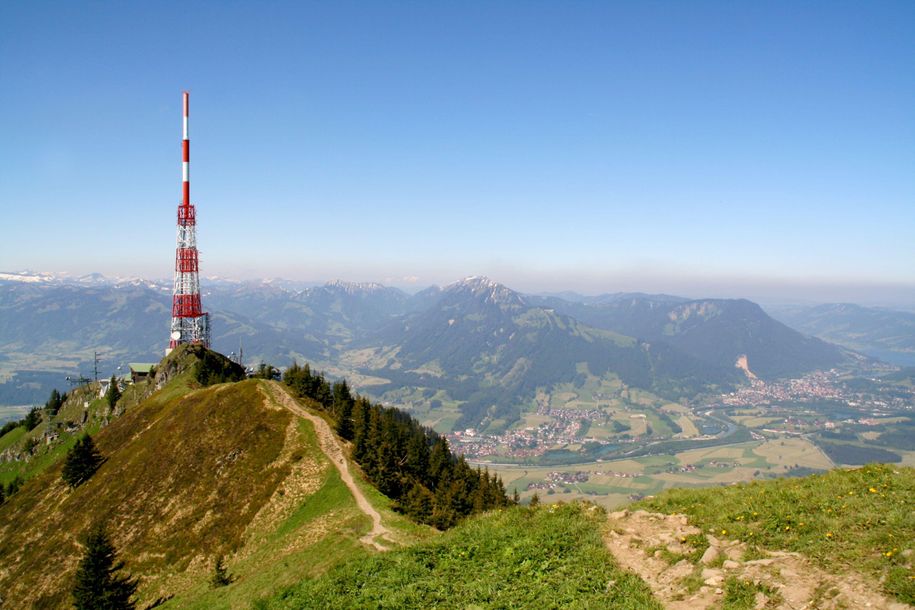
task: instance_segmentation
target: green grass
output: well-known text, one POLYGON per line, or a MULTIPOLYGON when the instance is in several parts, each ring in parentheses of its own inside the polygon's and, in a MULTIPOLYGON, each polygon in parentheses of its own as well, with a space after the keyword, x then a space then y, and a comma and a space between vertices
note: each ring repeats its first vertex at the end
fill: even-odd
MULTIPOLYGON (((131 572, 144 575, 141 597, 175 593, 170 584, 185 576, 196 556, 228 555, 244 544, 243 533, 259 509, 266 503, 288 473, 289 462, 278 455, 284 445, 285 429, 292 416, 287 412, 264 408, 255 382, 243 382, 226 389, 210 388, 168 400, 160 394, 112 422, 95 436, 96 445, 106 460, 89 481, 70 491, 60 480, 60 460, 52 457, 33 458, 34 468, 45 470, 31 478, 13 498, 0 508, 0 561, 10 568, 2 581, 8 601, 30 599, 36 606, 57 607, 67 600, 66 569, 48 574, 44 566, 65 564, 80 551, 74 542, 97 520, 106 518, 112 538, 131 572)), ((65 442, 53 451, 65 452, 65 442)))
POLYGON ((771 587, 730 576, 726 579, 722 606, 722 610, 753 610, 756 606, 756 593, 763 593, 768 599, 765 607, 773 607, 782 601, 781 596, 771 587))
POLYGON ((42 436, 48 428, 45 412, 42 412, 42 422, 30 432, 21 427, 17 428, 0 438, 0 451, 16 445, 21 446, 25 438, 33 438, 39 441, 32 455, 26 460, 0 463, 0 484, 6 484, 18 476, 27 481, 46 470, 61 460, 75 443, 77 437, 84 433, 95 434, 101 427, 101 416, 108 406, 104 399, 90 399, 97 394, 93 390, 77 389, 64 405, 56 417, 52 418, 52 423, 61 435, 51 446, 46 444, 42 436), (57 427, 65 422, 71 413, 77 413, 81 416, 84 410, 82 405, 87 396, 90 400, 89 411, 89 419, 84 429, 69 434, 57 427))
MULTIPOLYGON (((352 497, 335 468, 329 467, 324 470, 324 480, 319 490, 307 498, 276 530, 263 534, 256 543, 256 552, 237 562, 232 556, 226 557, 229 570, 236 580, 231 585, 214 589, 207 580, 201 579, 195 588, 165 603, 162 608, 212 609, 249 606, 252 600, 288 586, 305 578, 313 578, 338 563, 367 556, 369 552, 357 539, 371 527, 370 519, 358 510, 352 497), (306 537, 316 529, 324 530, 311 544, 305 545, 290 553, 288 547, 298 537, 306 537), (333 524, 330 528, 320 520, 323 516, 333 524)), ((307 428, 312 438, 314 433, 310 423, 302 420, 300 429, 307 428)))
POLYGON ((260 609, 289 608, 583 608, 660 609, 646 585, 637 577, 623 571, 614 564, 601 539, 601 530, 606 518, 604 511, 590 504, 572 504, 532 509, 518 507, 492 513, 470 520, 437 538, 408 548, 356 560, 337 567, 318 579, 305 581, 271 598, 262 600, 255 605, 260 609))
MULTIPOLYGON (((265 403, 260 381, 252 380, 197 389, 184 372, 157 393, 150 384, 125 391, 126 412, 99 430, 106 407, 99 399, 90 403, 89 427, 106 461, 89 481, 75 489, 67 489, 60 479, 60 458, 76 439, 74 434, 15 467, 27 466, 32 474, 23 488, 0 508, 0 588, 5 599, 15 607, 67 607, 72 573, 82 549, 75 543, 95 520, 104 519, 128 572, 141 578, 137 607, 164 600, 163 608, 240 608, 308 578, 315 578, 333 566, 375 553, 359 541, 371 528, 371 519, 359 510, 351 493, 320 448, 312 423, 265 403), (212 588, 209 581, 216 558, 221 555, 235 580, 228 587, 212 588)), ((392 532, 379 542, 392 549, 434 536, 436 532, 392 511, 390 500, 355 477, 392 532)), ((62 421, 82 417, 84 396, 61 410, 62 421)))
POLYGON ((0 437, 0 451, 3 451, 16 444, 27 433, 25 427, 19 426, 10 431, 6 434, 0 437))
POLYGON ((710 489, 672 489, 654 498, 637 503, 635 507, 666 513, 685 513, 696 526, 748 543, 751 547, 773 550, 783 549, 803 553, 828 569, 837 570, 850 569, 859 570, 882 582, 884 591, 909 605, 915 603, 915 576, 911 556, 907 558, 903 553, 915 544, 915 469, 880 465, 871 465, 853 470, 838 470, 799 479, 786 479, 710 489))

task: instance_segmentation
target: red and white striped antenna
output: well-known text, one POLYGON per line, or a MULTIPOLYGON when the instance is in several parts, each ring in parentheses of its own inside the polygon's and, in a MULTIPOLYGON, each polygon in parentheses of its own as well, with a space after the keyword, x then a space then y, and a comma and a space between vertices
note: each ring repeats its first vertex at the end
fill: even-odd
POLYGON ((210 340, 209 329, 209 314, 202 310, 199 286, 199 259, 196 244, 196 220, 195 207, 190 201, 189 172, 189 94, 186 90, 183 94, 182 178, 182 200, 178 207, 177 220, 177 242, 170 342, 166 354, 182 343, 195 343, 209 347, 210 340))
POLYGON ((185 91, 183 94, 183 128, 182 151, 183 156, 182 171, 183 200, 182 201, 183 206, 190 206, 189 187, 189 96, 189 92, 185 91))

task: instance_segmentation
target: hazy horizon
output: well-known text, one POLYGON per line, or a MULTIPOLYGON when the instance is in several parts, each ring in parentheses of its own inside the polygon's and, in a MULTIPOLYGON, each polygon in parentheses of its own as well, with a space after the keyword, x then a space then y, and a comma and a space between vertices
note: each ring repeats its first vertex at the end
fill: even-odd
POLYGON ((664 292, 689 296, 913 306, 915 302, 915 179, 915 70, 915 3, 893 1, 874 5, 548 3, 384 4, 239 4, 75 5, 53 2, 0 5, 0 125, 7 144, 0 152, 0 197, 8 218, 0 229, 0 267, 168 278, 174 266, 175 207, 180 195, 181 90, 191 90, 191 198, 197 207, 201 274, 233 277, 283 277, 300 281, 375 281, 408 289, 483 274, 524 292, 664 292))
MULTIPOLYGON (((287 282, 303 286, 319 286, 337 280, 356 283, 375 283, 403 290, 411 294, 432 286, 443 287, 469 277, 484 276, 519 292, 527 294, 555 295, 574 293, 584 296, 594 296, 613 293, 628 293, 665 294, 690 298, 743 298, 765 305, 812 305, 828 303, 852 303, 864 306, 881 307, 915 311, 915 287, 903 285, 874 284, 864 285, 812 282, 787 283, 763 278, 715 278, 704 283, 674 278, 620 276, 601 280, 565 276, 561 279, 546 275, 539 276, 535 273, 518 276, 497 269, 495 273, 467 273, 437 278, 425 278, 418 276, 366 276, 359 274, 346 274, 322 276, 294 275, 244 275, 201 272, 201 284, 205 291, 207 281, 219 280, 245 282, 258 282, 262 281, 287 282)), ((139 279, 171 283, 172 278, 164 274, 108 273, 97 270, 75 272, 44 269, 0 269, 0 273, 45 273, 74 279, 98 273, 110 279, 139 279)))

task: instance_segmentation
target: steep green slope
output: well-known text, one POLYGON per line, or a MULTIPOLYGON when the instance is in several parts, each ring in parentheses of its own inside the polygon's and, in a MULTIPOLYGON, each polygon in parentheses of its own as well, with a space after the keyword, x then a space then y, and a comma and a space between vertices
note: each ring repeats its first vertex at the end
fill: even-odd
MULTIPOLYGON (((99 398, 97 383, 72 389, 57 414, 52 418, 44 409, 40 412, 41 422, 29 432, 23 427, 18 427, 0 438, 0 453, 4 458, 0 463, 0 484, 5 484, 18 477, 23 480, 27 480, 39 474, 62 458, 75 442, 78 435, 85 432, 93 434, 101 428, 110 414, 110 410, 104 398, 99 398)), ((131 398, 138 391, 131 388, 131 398)))
POLYGON ((871 465, 856 470, 834 470, 828 473, 799 479, 788 479, 713 489, 676 489, 667 491, 655 498, 638 503, 634 507, 666 513, 682 513, 688 515, 691 523, 705 530, 764 549, 800 552, 832 571, 859 570, 881 582, 886 593, 910 604, 915 604, 915 574, 913 558, 915 537, 915 469, 882 465, 871 465))
POLYGON ((484 515, 464 523, 435 540, 383 555, 366 558, 339 566, 321 578, 306 581, 258 604, 260 609, 297 608, 580 608, 659 609, 646 585, 638 578, 619 569, 602 543, 600 532, 607 517, 603 510, 587 503, 534 508, 517 507, 484 515))
MULTIPOLYGON (((358 539, 372 528, 371 520, 358 506, 316 441, 314 425, 267 398, 266 382, 253 380, 194 389, 193 368, 160 365, 175 375, 162 389, 135 405, 93 436, 106 461, 89 481, 71 491, 61 482, 59 460, 34 477, 0 509, 0 588, 9 607, 67 607, 74 569, 82 553, 80 540, 94 523, 103 520, 128 571, 140 576, 139 605, 170 598, 174 607, 247 607, 252 599, 321 572, 341 559, 371 553, 358 539), (207 583, 215 561, 221 555, 237 580, 230 586, 214 590, 207 583)), ((390 531, 384 542, 392 546, 427 535, 427 531, 390 512, 386 498, 365 488, 390 531)))

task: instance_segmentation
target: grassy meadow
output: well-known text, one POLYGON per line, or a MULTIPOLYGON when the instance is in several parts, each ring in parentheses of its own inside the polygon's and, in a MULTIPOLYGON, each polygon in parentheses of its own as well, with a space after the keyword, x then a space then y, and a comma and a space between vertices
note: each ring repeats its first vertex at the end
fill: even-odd
POLYGON ((571 504, 532 508, 516 507, 473 518, 436 538, 404 549, 354 560, 336 567, 315 580, 308 580, 257 603, 255 607, 263 610, 302 608, 574 608, 660 609, 646 585, 637 577, 620 570, 604 546, 601 536, 606 520, 605 512, 593 504, 571 504))

